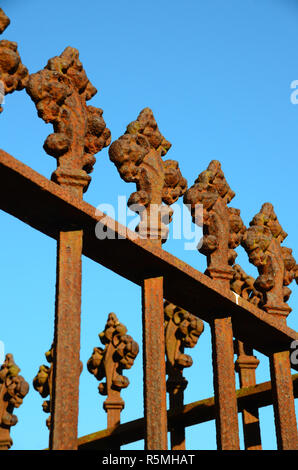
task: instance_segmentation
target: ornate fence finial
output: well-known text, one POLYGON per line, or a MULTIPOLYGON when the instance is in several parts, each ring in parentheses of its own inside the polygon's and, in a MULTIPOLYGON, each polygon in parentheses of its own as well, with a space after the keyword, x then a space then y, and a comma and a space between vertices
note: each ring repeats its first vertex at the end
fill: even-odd
POLYGON ((87 367, 90 373, 94 375, 99 382, 106 378, 106 382, 100 383, 98 389, 100 394, 108 396, 104 403, 104 408, 107 413, 108 427, 112 427, 120 423, 120 413, 124 407, 124 402, 120 395, 122 389, 127 387, 130 384, 128 378, 122 375, 123 369, 130 369, 139 351, 138 345, 130 336, 126 334, 127 330, 125 326, 119 322, 117 316, 110 312, 104 331, 99 334, 99 339, 106 348, 94 347, 92 355, 87 363, 87 367))
POLYGON ((255 286, 255 279, 251 276, 247 275, 245 271, 241 267, 240 265, 236 264, 232 267, 233 269, 233 277, 230 282, 231 290, 232 290, 243 298, 256 306, 261 307, 263 303, 263 296, 262 292, 258 291, 255 286))
POLYGON ((179 307, 167 301, 164 301, 165 329, 165 335, 166 355, 167 361, 166 365, 168 377, 167 384, 167 390, 170 394, 172 391, 175 395, 180 390, 184 390, 187 385, 187 381, 183 376, 183 369, 192 365, 192 358, 184 353, 184 348, 192 348, 196 345, 199 338, 204 330, 204 326, 203 321, 198 318, 194 315, 179 307))
POLYGON ((0 34, 2 34, 9 25, 10 24, 10 20, 9 18, 1 8, 0 9, 0 34))
POLYGON ((14 408, 18 408, 22 403, 29 390, 29 386, 23 377, 19 375, 20 369, 15 363, 12 354, 7 354, 5 360, 0 369, 0 450, 8 450, 11 446, 13 442, 10 436, 10 427, 16 425, 18 418, 13 414, 14 408))
POLYGON ((291 290, 287 287, 295 277, 296 273, 296 263, 290 248, 282 247, 281 244, 287 235, 282 228, 278 221, 271 203, 264 203, 261 210, 253 219, 243 238, 242 244, 249 255, 249 261, 258 268, 259 276, 255 282, 255 287, 264 294, 264 302, 263 309, 267 312, 282 318, 285 320, 291 309, 286 302, 290 298, 291 290))
POLYGON ((142 238, 147 238, 166 241, 168 234, 167 224, 171 221, 172 210, 168 206, 175 202, 186 192, 187 182, 182 176, 177 162, 173 160, 163 161, 161 157, 166 155, 172 145, 161 135, 151 109, 146 108, 141 111, 136 121, 131 122, 127 127, 125 134, 111 144, 109 151, 110 160, 115 164, 122 179, 127 182, 135 182, 138 190, 129 197, 128 206, 136 212, 140 212, 141 221, 136 229, 142 238))
POLYGON ((226 286, 233 275, 230 265, 234 263, 237 254, 234 250, 241 242, 245 228, 240 215, 240 210, 228 207, 226 206, 233 198, 235 194, 229 186, 225 178, 219 161, 212 160, 207 169, 200 174, 192 187, 188 189, 184 196, 184 203, 190 206, 190 208, 194 223, 202 222, 196 220, 196 205, 203 204, 203 243, 199 251, 207 256, 207 273, 214 279, 222 280, 226 286))
MULTIPOLYGON (((46 413, 51 413, 52 384, 53 376, 53 345, 50 350, 45 353, 45 356, 50 366, 45 365, 41 365, 37 374, 33 380, 34 389, 38 391, 42 398, 46 398, 49 397, 49 399, 44 401, 42 405, 43 411, 46 413)), ((49 430, 50 429, 51 421, 51 416, 50 414, 46 421, 46 424, 49 430)))
MULTIPOLYGON (((256 383, 255 376, 255 370, 260 362, 253 354, 253 349, 248 345, 238 340, 234 340, 235 352, 238 356, 235 364, 236 370, 240 375, 241 388, 242 387, 253 385, 256 383)), ((247 274, 238 264, 233 266, 233 278, 230 283, 232 292, 233 291, 249 302, 261 308, 263 304, 263 296, 262 292, 258 291, 255 286, 255 279, 247 274)))
POLYGON ((53 123, 54 133, 49 135, 44 144, 45 151, 57 159, 58 167, 51 177, 58 184, 68 187, 81 197, 83 192, 87 190, 91 177, 87 174, 92 172, 95 161, 94 155, 110 143, 110 132, 102 118, 103 110, 86 105, 86 101, 91 99, 97 92, 87 77, 79 58, 79 53, 75 48, 67 47, 60 56, 50 59, 44 69, 30 76, 27 91, 36 105, 39 116, 47 123, 53 123))
MULTIPOLYGON (((29 76, 27 68, 22 64, 20 56, 17 50, 17 44, 14 42, 6 40, 1 40, 0 43, 0 114, 3 110, 1 105, 3 102, 4 96, 17 90, 22 90, 27 84, 29 76)), ((10 23, 9 19, 0 7, 0 34, 2 34, 10 23)))
MULTIPOLYGON (((203 321, 181 308, 167 301, 164 301, 165 335, 166 361, 166 371, 168 376, 167 383, 167 392, 169 393, 170 409, 173 412, 182 410, 184 402, 184 391, 187 386, 188 382, 183 375, 183 369, 192 365, 192 358, 184 353, 184 348, 193 348, 196 344, 204 329, 203 321)), ((183 426, 175 426, 171 431, 171 450, 181 450, 185 449, 185 432, 183 426)))

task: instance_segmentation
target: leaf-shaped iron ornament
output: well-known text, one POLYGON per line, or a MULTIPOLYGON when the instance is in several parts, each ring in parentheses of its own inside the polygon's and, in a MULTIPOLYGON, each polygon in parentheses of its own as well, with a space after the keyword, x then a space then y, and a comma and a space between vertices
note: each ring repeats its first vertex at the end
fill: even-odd
POLYGON ((0 450, 6 450, 10 448, 13 442, 10 436, 10 427, 16 425, 19 419, 13 414, 14 408, 18 408, 22 403, 29 390, 29 386, 23 377, 19 375, 20 369, 15 363, 12 354, 7 354, 5 360, 0 369, 0 450))
POLYGON ((102 118, 103 110, 85 104, 97 93, 96 88, 91 84, 79 59, 79 53, 75 48, 67 47, 60 56, 50 59, 44 69, 30 76, 27 91, 36 105, 39 116, 47 123, 53 123, 54 133, 49 135, 44 144, 45 151, 57 159, 58 167, 51 177, 54 181, 75 191, 77 195, 82 196, 82 192, 87 190, 91 178, 88 174, 92 172, 95 161, 94 155, 110 144, 110 132, 102 118))
POLYGON ((264 294, 264 298, 262 308, 267 312, 285 320, 291 309, 286 302, 290 298, 291 290, 287 287, 297 275, 297 265, 290 248, 282 247, 281 244, 287 235, 279 223, 273 207, 271 203, 264 203, 261 210, 253 219, 243 238, 242 244, 249 256, 249 261, 258 268, 259 275, 255 282, 255 287, 264 294))
MULTIPOLYGON (((38 391, 42 398, 46 398, 49 397, 49 399, 44 401, 42 405, 43 411, 46 413, 50 413, 51 411, 52 385, 53 377, 53 345, 52 348, 44 354, 47 360, 50 365, 41 365, 37 374, 33 380, 33 385, 35 390, 38 391)), ((51 421, 51 416, 50 414, 46 421, 46 424, 49 430, 50 429, 51 421)))
POLYGON ((163 161, 161 157, 165 156, 171 145, 160 132, 151 109, 145 108, 140 113, 136 121, 131 122, 127 127, 125 134, 111 144, 109 151, 110 160, 115 164, 123 181, 136 183, 137 189, 129 198, 128 205, 133 211, 140 213, 141 220, 136 230, 142 238, 166 241, 168 234, 167 224, 171 221, 172 210, 168 207, 179 199, 185 192, 187 188, 187 181, 182 176, 177 161, 171 160, 163 161))
POLYGON ((167 385, 167 391, 170 393, 176 393, 180 390, 184 390, 187 385, 187 381, 183 376, 183 369, 191 366, 193 362, 191 357, 183 352, 185 348, 194 348, 199 338, 204 330, 204 326, 203 321, 198 318, 194 315, 179 307, 165 300, 164 305, 165 327, 165 334, 166 356, 167 360, 166 364, 166 368, 168 376, 167 385))
POLYGON ((196 210, 198 204, 203 204, 203 244, 198 250, 207 256, 207 273, 213 278, 223 282, 226 287, 233 275, 232 266, 238 254, 233 250, 240 244, 245 231, 245 227, 240 216, 240 210, 226 206, 233 198, 235 194, 229 186, 225 178, 219 161, 212 160, 207 169, 200 174, 192 187, 187 190, 184 196, 184 203, 190 208, 194 223, 201 224, 201 220, 196 220, 196 214, 200 212, 196 210))
MULTIPOLYGON (((27 68, 22 64, 20 56, 17 49, 17 43, 6 40, 1 40, 0 43, 0 114, 3 110, 1 105, 3 102, 4 96, 15 91, 24 89, 28 81, 29 75, 27 68)), ((10 23, 9 19, 0 7, 0 34, 2 34, 10 23)))
POLYGON ((106 348, 95 347, 91 356, 87 363, 88 371, 95 376, 98 381, 102 381, 105 377, 107 382, 100 382, 98 389, 100 394, 108 396, 104 403, 104 408, 107 412, 108 420, 108 428, 120 423, 120 413, 124 407, 124 402, 120 395, 122 389, 127 387, 130 384, 128 378, 122 375, 122 370, 131 368, 139 351, 138 344, 127 333, 126 327, 120 323, 115 313, 110 313, 105 327, 104 331, 99 334, 99 339, 106 348))
POLYGON ((262 292, 258 290, 255 286, 255 279, 251 276, 247 275, 247 273, 242 269, 240 265, 236 264, 233 267, 233 277, 230 284, 232 290, 243 298, 256 306, 261 307, 263 303, 263 296, 262 292))

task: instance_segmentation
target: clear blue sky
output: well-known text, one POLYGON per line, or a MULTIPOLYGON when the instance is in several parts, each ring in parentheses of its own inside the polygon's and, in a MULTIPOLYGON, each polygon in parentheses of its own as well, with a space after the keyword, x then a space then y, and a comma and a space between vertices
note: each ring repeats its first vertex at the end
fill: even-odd
MULTIPOLYGON (((89 104, 104 108, 104 117, 114 140, 123 133, 127 124, 136 118, 141 109, 147 106, 152 108, 162 133, 172 144, 168 157, 179 161, 181 170, 190 185, 212 159, 220 160, 227 179, 236 196, 231 205, 240 209, 246 226, 264 202, 272 202, 280 222, 289 235, 284 244, 292 248, 298 259, 297 228, 297 159, 298 107, 290 103, 291 82, 298 79, 298 5, 296 0, 211 0, 207 1, 197 0, 153 0, 149 2, 113 0, 104 1, 53 0, 49 2, 34 0, 3 0, 0 5, 11 19, 11 24, 1 38, 17 41, 23 62, 32 73, 42 69, 50 58, 61 53, 67 45, 76 47, 90 80, 99 91, 89 104)), ((0 213, 1 237, 0 263, 1 267, 1 339, 5 344, 6 352, 12 352, 30 386, 30 391, 21 408, 15 411, 20 421, 11 431, 15 449, 41 449, 47 446, 48 433, 45 422, 47 416, 41 409, 42 399, 32 386, 32 380, 52 342, 54 313, 55 277, 55 242, 4 213, 0 213)), ((80 394, 79 436, 106 428, 106 416, 102 408, 103 398, 97 394, 97 380, 87 372, 86 364, 94 346, 100 345, 97 335, 103 329, 109 312, 114 311, 141 346, 141 293, 139 288, 83 257, 83 277, 81 358, 85 366, 81 376, 80 394)), ((55 160, 44 152, 42 145, 52 128, 37 117, 35 106, 23 90, 7 97, 1 118, 1 148, 49 178, 56 165, 55 160)), ((99 154, 85 200, 96 206, 102 203, 116 203, 118 194, 129 196, 136 187, 121 180, 105 149, 99 154)), ((205 331, 192 354, 194 365, 184 373, 190 383, 184 397, 186 403, 213 395, 209 326, 205 324, 205 331)), ((133 369, 125 373, 132 384, 121 394, 127 403, 121 417, 123 422, 142 416, 142 360, 140 352, 133 369)), ((215 449, 215 426, 212 422, 187 429, 187 448, 192 449, 215 449)), ((200 270, 205 271, 205 257, 195 251, 184 251, 184 240, 169 240, 163 247, 200 270)), ((260 411, 263 448, 276 449, 272 408, 268 407, 260 411)), ((298 330, 297 309, 298 305, 297 286, 292 284, 293 293, 290 302, 293 311, 288 318, 288 325, 298 330)), ((269 380, 268 360, 257 353, 262 362, 257 372, 257 381, 269 380)), ((240 247, 238 260, 250 274, 256 276, 256 268, 248 265, 245 252, 240 247)), ((142 441, 126 448, 144 448, 142 441)))

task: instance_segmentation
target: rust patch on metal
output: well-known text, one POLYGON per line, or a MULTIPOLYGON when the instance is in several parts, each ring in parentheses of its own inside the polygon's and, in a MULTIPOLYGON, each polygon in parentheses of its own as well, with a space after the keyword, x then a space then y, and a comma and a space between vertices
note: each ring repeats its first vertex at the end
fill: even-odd
POLYGON ((29 385, 21 375, 19 375, 20 369, 15 363, 12 354, 7 354, 5 360, 0 369, 0 450, 7 450, 12 446, 13 442, 10 436, 10 428, 17 424, 18 420, 17 416, 13 414, 14 408, 18 408, 23 402, 24 397, 28 394, 29 389, 29 385))

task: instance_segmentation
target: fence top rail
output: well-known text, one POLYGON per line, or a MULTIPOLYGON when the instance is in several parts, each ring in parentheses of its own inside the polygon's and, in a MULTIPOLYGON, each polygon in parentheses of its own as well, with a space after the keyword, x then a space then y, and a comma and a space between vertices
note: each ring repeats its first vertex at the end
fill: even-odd
MULTIPOLYGON (((46 178, 4 151, 0 149, 0 173, 1 177, 0 196, 0 208, 36 229, 56 240, 59 230, 81 227, 84 231, 83 254, 125 278, 141 286, 144 278, 150 276, 164 276, 164 298, 209 322, 215 314, 228 315, 232 317, 234 335, 240 340, 244 341, 263 354, 269 355, 274 351, 289 349, 293 341, 298 339, 298 333, 288 327, 280 321, 230 291, 223 290, 211 279, 171 254, 145 240, 138 238, 135 233, 97 210, 91 205, 73 196, 65 189, 46 178), (95 233, 95 226, 98 222, 114 233, 116 239, 99 240, 95 233)), ((298 370, 298 365, 292 364, 293 369, 298 370)))

